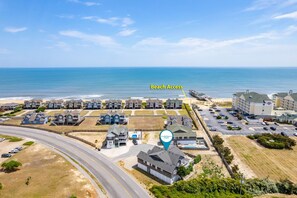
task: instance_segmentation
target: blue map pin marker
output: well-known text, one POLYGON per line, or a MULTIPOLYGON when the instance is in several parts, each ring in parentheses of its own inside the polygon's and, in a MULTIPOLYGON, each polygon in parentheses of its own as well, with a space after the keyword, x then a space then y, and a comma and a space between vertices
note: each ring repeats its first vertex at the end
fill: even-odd
POLYGON ((173 139, 173 133, 171 131, 167 130, 162 130, 164 131, 161 131, 160 135, 160 139, 166 151, 167 151, 173 139))

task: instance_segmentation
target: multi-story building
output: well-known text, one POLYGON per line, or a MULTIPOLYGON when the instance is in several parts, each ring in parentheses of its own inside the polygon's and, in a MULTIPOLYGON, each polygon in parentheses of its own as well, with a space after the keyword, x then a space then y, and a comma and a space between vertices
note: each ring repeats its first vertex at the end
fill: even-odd
POLYGON ((48 115, 47 117, 44 113, 40 113, 32 112, 31 113, 27 113, 24 117, 23 122, 22 120, 22 124, 46 124, 48 121, 48 115))
POLYGON ((1 104, 0 107, 1 110, 6 111, 10 110, 14 110, 18 107, 21 106, 17 103, 4 103, 6 104, 1 104))
POLYGON ((174 144, 179 145, 179 144, 184 145, 196 145, 196 141, 197 137, 196 132, 193 131, 191 127, 184 126, 180 124, 175 123, 177 124, 174 124, 167 126, 167 130, 171 131, 173 134, 173 138, 174 144))
POLYGON ((78 100, 69 100, 65 102, 65 108, 70 109, 79 109, 83 108, 83 101, 80 99, 76 99, 78 100))
POLYGON ((169 184, 173 183, 181 178, 177 173, 178 167, 183 166, 187 167, 190 163, 190 160, 186 158, 185 154, 179 149, 175 146, 170 146, 168 150, 167 151, 163 148, 162 148, 155 146, 147 152, 145 152, 141 151, 137 156, 138 162, 137 166, 144 171, 152 175, 169 184))
POLYGON ((106 148, 109 148, 107 149, 118 147, 122 145, 126 145, 126 144, 128 140, 128 128, 123 126, 116 125, 112 125, 108 130, 105 142, 106 142, 106 148))
POLYGON ((105 114, 101 114, 98 121, 96 122, 99 124, 105 125, 122 124, 127 124, 128 120, 128 119, 125 115, 124 113, 120 113, 113 111, 115 112, 109 112, 105 114))
POLYGON ((46 108, 49 109, 59 109, 63 108, 63 100, 49 100, 51 101, 46 101, 46 108))
POLYGON ((146 102, 146 108, 149 109, 161 109, 162 107, 162 100, 156 99, 148 99, 146 102))
POLYGON ((53 121, 52 119, 52 124, 55 125, 79 125, 84 119, 85 118, 81 117, 79 112, 77 111, 64 111, 66 112, 62 113, 55 114, 53 121))
POLYGON ((180 116, 168 116, 166 123, 166 127, 167 126, 175 124, 179 124, 187 127, 192 128, 193 124, 193 123, 192 119, 187 116, 183 116, 179 115, 180 116))
POLYGON ((128 99, 130 100, 126 100, 125 104, 125 108, 128 109, 141 109, 142 104, 142 100, 138 99, 128 99))
POLYGON ((183 101, 178 99, 167 99, 166 101, 165 108, 168 109, 181 109, 182 107, 183 101))
POLYGON ((84 104, 84 107, 87 109, 101 109, 102 107, 102 101, 97 99, 94 99, 90 101, 86 101, 84 104))
POLYGON ((280 107, 286 110, 292 110, 297 111, 297 93, 293 93, 293 91, 291 90, 287 93, 278 93, 274 95, 274 99, 275 107, 278 108, 280 107))
POLYGON ((121 109, 122 105, 122 101, 120 100, 107 100, 106 103, 106 109, 121 109))
POLYGON ((232 105, 234 110, 238 110, 241 113, 251 115, 259 115, 257 116, 271 115, 272 113, 273 107, 273 103, 271 99, 265 94, 261 94, 254 92, 249 92, 248 90, 245 92, 238 92, 233 95, 232 105))
POLYGON ((39 99, 34 99, 30 100, 25 100, 24 103, 24 109, 37 109, 41 106, 43 101, 39 99))

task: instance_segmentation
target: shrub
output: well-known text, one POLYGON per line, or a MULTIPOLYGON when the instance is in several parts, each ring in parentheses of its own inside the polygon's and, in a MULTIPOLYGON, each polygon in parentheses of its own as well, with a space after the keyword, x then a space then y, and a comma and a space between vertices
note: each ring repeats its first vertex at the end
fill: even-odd
POLYGON ((36 113, 43 112, 45 111, 46 107, 42 106, 40 106, 36 111, 36 113))
POLYGON ((194 159, 194 164, 196 164, 200 162, 201 160, 201 155, 197 155, 194 159))
POLYGON ((26 142, 22 145, 26 146, 30 146, 35 143, 33 142, 35 141, 30 141, 26 142))
POLYGON ((273 134, 265 133, 263 134, 259 134, 246 136, 249 138, 255 140, 257 140, 258 143, 267 148, 276 149, 292 149, 292 147, 296 145, 296 141, 286 136, 283 136, 279 134, 273 134))
POLYGON ((193 170, 193 166, 191 163, 188 167, 182 166, 178 167, 177 174, 181 177, 183 178, 184 177, 187 175, 189 175, 193 170))
POLYGON ((9 172, 14 171, 19 167, 23 165, 19 162, 14 160, 12 160, 8 162, 4 162, 1 166, 4 170, 5 171, 9 172))
POLYGON ((0 190, 4 189, 3 188, 3 186, 1 182, 0 184, 0 190))

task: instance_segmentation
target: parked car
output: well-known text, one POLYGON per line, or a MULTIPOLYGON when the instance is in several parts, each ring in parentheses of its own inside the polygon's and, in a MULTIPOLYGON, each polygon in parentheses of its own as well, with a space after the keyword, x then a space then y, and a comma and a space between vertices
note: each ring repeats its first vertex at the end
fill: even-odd
POLYGON ((217 112, 221 112, 221 110, 219 109, 214 110, 217 112))
POLYGON ((270 127, 271 130, 275 131, 276 129, 276 127, 270 127))
POLYGON ((218 122, 218 123, 223 124, 225 122, 221 120, 219 121, 218 122))
POLYGON ((204 111, 202 109, 198 109, 198 111, 204 111))
POLYGON ((208 130, 212 131, 216 131, 216 128, 212 127, 208 130))
POLYGON ((8 158, 12 157, 12 155, 8 153, 5 153, 1 155, 1 158, 8 158))
POLYGON ((294 129, 297 130, 297 128, 294 129))
POLYGON ((288 136, 285 132, 281 132, 281 135, 284 136, 288 136))
POLYGON ((264 124, 268 126, 270 124, 268 122, 264 122, 266 123, 264 124))
POLYGON ((295 136, 297 136, 297 133, 292 134, 295 136))
POLYGON ((273 123, 278 126, 280 125, 276 122, 273 123))
POLYGON ((22 147, 17 147, 14 149, 16 149, 20 151, 24 148, 22 147))
POLYGON ((213 114, 216 113, 212 111, 209 113, 213 114))
POLYGON ((263 129, 267 131, 269 129, 267 127, 263 127, 263 129))
POLYGON ((18 153, 20 151, 18 149, 14 149, 9 152, 10 153, 18 153))
POLYGON ((227 124, 233 124, 233 122, 229 121, 228 120, 227 124))
POLYGON ((209 111, 213 111, 213 109, 209 109, 209 111))
POLYGON ((266 123, 264 122, 260 123, 265 126, 266 126, 266 123))
POLYGON ((134 140, 132 141, 134 145, 138 145, 138 141, 136 139, 132 139, 134 140))

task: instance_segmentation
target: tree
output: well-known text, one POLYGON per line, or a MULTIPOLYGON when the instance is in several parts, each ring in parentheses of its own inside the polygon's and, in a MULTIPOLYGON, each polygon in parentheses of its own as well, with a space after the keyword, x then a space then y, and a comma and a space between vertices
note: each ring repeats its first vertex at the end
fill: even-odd
POLYGON ((9 172, 14 171, 19 167, 23 165, 19 162, 14 160, 12 160, 6 163, 5 161, 1 166, 4 170, 9 172))
POLYGON ((214 146, 218 145, 222 145, 224 142, 224 140, 218 135, 214 135, 213 138, 213 142, 214 146))
POLYGON ((201 160, 201 155, 197 155, 194 159, 194 164, 196 164, 200 162, 201 160))

